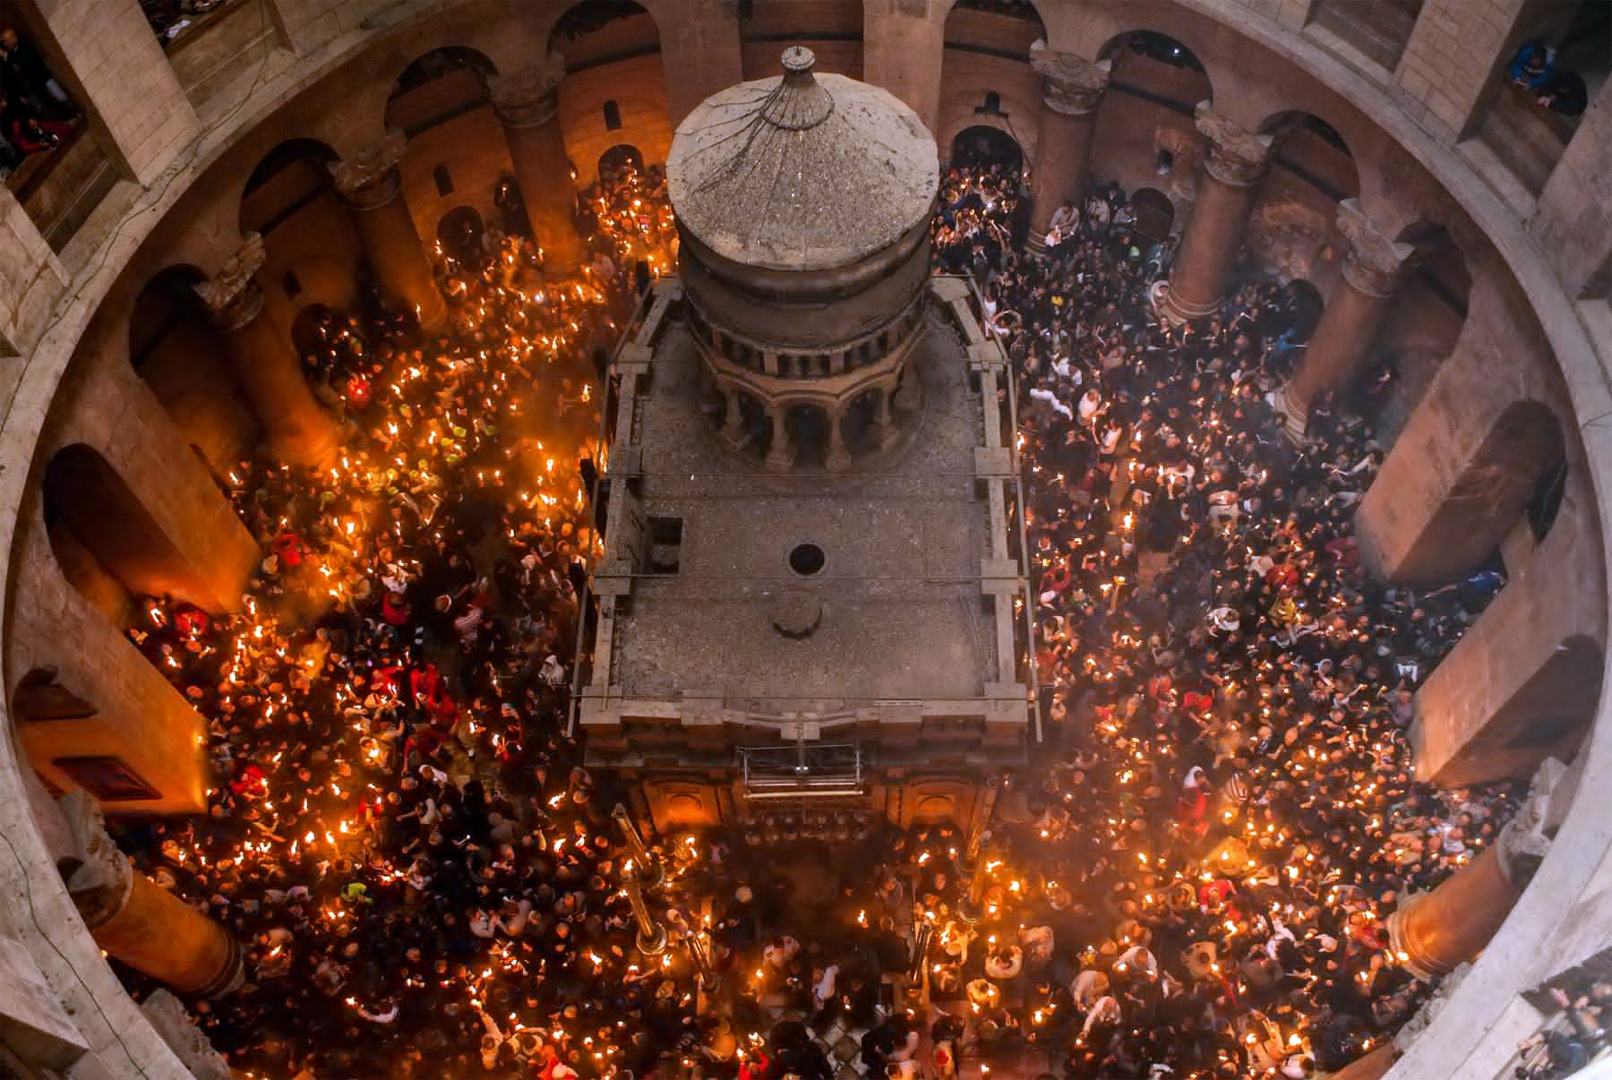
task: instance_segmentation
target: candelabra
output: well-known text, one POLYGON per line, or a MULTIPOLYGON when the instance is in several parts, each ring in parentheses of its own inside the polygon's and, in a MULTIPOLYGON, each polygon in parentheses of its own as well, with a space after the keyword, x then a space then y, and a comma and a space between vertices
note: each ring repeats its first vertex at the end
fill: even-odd
POLYGON ((640 836, 625 807, 618 802, 611 812, 631 857, 633 868, 638 880, 647 888, 653 888, 661 884, 664 878, 664 871, 660 864, 652 860, 640 836))
POLYGON ((707 993, 713 992, 720 986, 720 978, 717 974, 712 963, 708 947, 700 931, 696 929, 690 931, 686 936, 686 940, 692 960, 697 972, 699 989, 707 993))
POLYGON ((668 935, 665 927, 657 923, 650 913, 644 898, 642 888, 634 868, 626 867, 622 874, 623 884, 637 922, 637 948, 647 956, 657 956, 664 952, 668 944, 668 935))

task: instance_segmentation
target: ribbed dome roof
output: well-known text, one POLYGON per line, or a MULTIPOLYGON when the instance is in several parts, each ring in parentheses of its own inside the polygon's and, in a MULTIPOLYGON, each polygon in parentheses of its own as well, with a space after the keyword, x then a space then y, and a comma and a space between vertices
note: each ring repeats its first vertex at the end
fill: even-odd
POLYGON ((784 76, 737 84, 706 99, 679 126, 667 160, 669 196, 684 229, 719 255, 743 264, 778 270, 822 270, 851 264, 889 245, 928 216, 939 184, 936 143, 912 110, 885 90, 835 74, 814 75, 811 50, 794 46, 784 52, 784 76))

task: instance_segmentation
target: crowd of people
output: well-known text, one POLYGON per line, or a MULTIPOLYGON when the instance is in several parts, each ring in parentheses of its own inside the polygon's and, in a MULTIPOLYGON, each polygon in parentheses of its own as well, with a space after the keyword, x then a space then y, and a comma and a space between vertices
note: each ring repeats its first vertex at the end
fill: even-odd
MULTIPOLYGON (((209 721, 214 787, 205 818, 122 823, 118 839, 141 869, 218 919, 247 949, 245 989, 220 1001, 192 1003, 205 1031, 234 1066, 254 1076, 459 1076, 647 1070, 687 1008, 664 965, 640 963, 631 946, 630 912, 617 884, 617 837, 599 811, 614 795, 581 768, 564 724, 581 586, 596 541, 584 484, 595 457, 599 415, 592 357, 631 283, 630 264, 607 256, 650 253, 605 231, 599 256, 579 278, 545 281, 530 241, 496 231, 490 244, 465 261, 443 256, 439 279, 451 314, 442 332, 424 336, 369 287, 354 312, 323 314, 306 337, 304 365, 321 398, 341 417, 349 437, 330 475, 247 460, 227 474, 231 500, 266 552, 240 615, 219 618, 159 597, 146 599, 131 637, 209 721)), ((646 195, 641 176, 617 180, 646 195)))
POLYGON ((1302 349, 1316 315, 1298 290, 1251 277, 1211 318, 1185 328, 1159 322, 1148 299, 1174 253, 1169 239, 1143 236, 1122 191, 1104 184, 1032 239, 1016 171, 999 163, 946 174, 934 227, 937 270, 970 275, 1017 374, 1046 752, 1004 783, 995 825, 976 839, 944 823, 902 830, 848 811, 785 811, 740 832, 647 838, 664 879, 647 900, 674 944, 656 956, 640 952, 614 779, 586 771, 565 722, 581 594, 597 541, 586 492, 599 454, 596 352, 647 273, 676 265, 663 178, 628 162, 580 199, 596 256, 577 279, 545 280, 529 238, 499 228, 439 267, 450 325, 424 336, 371 290, 354 312, 326 314, 304 351, 310 379, 348 427, 340 466, 327 475, 245 461, 229 475, 230 497, 266 551, 242 614, 221 618, 153 597, 130 634, 209 721, 215 785, 205 818, 119 825, 119 842, 144 871, 215 917, 248 948, 244 990, 192 1008, 232 1066, 251 1076, 614 1076, 679 1073, 745 1077, 953 1077, 965 1061, 1024 1062, 1063 1077, 1305 1077, 1346 1063, 1394 1034, 1427 992, 1390 950, 1383 922, 1404 890, 1431 888, 1492 841, 1520 794, 1513 785, 1443 791, 1411 778, 1405 741, 1415 688, 1503 581, 1491 570, 1435 594, 1374 585, 1361 573, 1348 521, 1382 457, 1367 421, 1322 401, 1303 444, 1288 441, 1268 400, 1302 349), (777 843, 823 849, 817 895, 769 853, 777 843))

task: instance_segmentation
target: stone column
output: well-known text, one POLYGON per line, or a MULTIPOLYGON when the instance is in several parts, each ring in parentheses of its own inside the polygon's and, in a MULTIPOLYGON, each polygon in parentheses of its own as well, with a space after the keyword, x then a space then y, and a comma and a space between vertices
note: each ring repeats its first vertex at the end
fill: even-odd
POLYGON ((1561 762, 1548 758, 1531 781, 1529 796, 1492 845, 1429 892, 1402 896, 1397 909, 1388 919, 1391 949, 1405 968, 1421 979, 1432 980, 1473 959, 1500 928, 1547 852, 1556 819, 1552 812, 1552 795, 1568 770, 1561 762))
POLYGON ((1034 243, 1041 244, 1056 210, 1067 200, 1079 204, 1083 198, 1090 148, 1098 108, 1111 72, 1111 60, 1093 64, 1071 54, 1049 50, 1041 40, 1031 46, 1031 65, 1042 76, 1043 108, 1030 181, 1032 196, 1031 232, 1034 243))
POLYGON ((1288 420, 1289 429, 1302 434, 1309 404, 1319 392, 1346 388, 1358 373, 1397 287, 1406 258, 1415 250, 1412 246, 1391 241, 1363 212, 1354 198, 1340 202, 1336 225, 1349 244, 1342 270, 1343 281, 1331 297, 1298 366, 1277 401, 1288 420))
POLYGON ((435 281, 430 258, 420 239, 402 191, 402 184, 397 165, 406 150, 405 136, 395 133, 367 145, 348 158, 330 165, 333 182, 350 213, 369 263, 389 301, 414 312, 421 326, 429 331, 443 324, 445 307, 435 281))
POLYGON ((563 137, 557 117, 557 90, 565 74, 565 58, 555 51, 543 61, 492 80, 490 87, 494 109, 505 131, 514 169, 536 239, 543 252, 544 270, 561 276, 575 272, 586 259, 586 248, 575 227, 575 187, 563 137))
POLYGON ((1227 290, 1230 276, 1242 246, 1246 224, 1261 178, 1269 162, 1273 137, 1254 135, 1235 122, 1212 111, 1205 101, 1196 106, 1196 124, 1209 140, 1205 173, 1199 184, 1195 206, 1187 225, 1168 281, 1157 293, 1158 307, 1162 315, 1175 323, 1207 316, 1219 306, 1227 290))
POLYGON ((233 372, 266 433, 274 454, 284 462, 325 469, 333 460, 341 442, 336 419, 317 401, 307 383, 294 350, 263 315, 264 297, 255 275, 265 259, 262 237, 254 232, 224 267, 196 290, 224 334, 233 372))
POLYGON ((792 469, 795 457, 795 448, 786 427, 787 406, 769 404, 767 408, 772 427, 772 440, 764 461, 767 469, 778 472, 787 472, 792 469))
POLYGON ((244 981, 243 951, 219 924, 136 871, 106 832, 100 804, 80 788, 60 800, 73 835, 79 865, 66 876, 67 889, 93 938, 102 949, 124 963, 190 996, 219 997, 236 991, 244 981))
POLYGON ((877 392, 877 406, 876 423, 880 434, 880 450, 888 450, 895 444, 900 434, 894 422, 891 407, 891 400, 895 390, 888 387, 881 387, 877 392))
POLYGON ((741 446, 745 440, 745 430, 740 391, 736 388, 730 387, 724 390, 726 408, 723 435, 730 445, 737 447, 741 446))
POLYGON ((830 421, 829 443, 825 453, 824 463, 827 470, 831 472, 841 472, 849 469, 852 463, 852 456, 846 442, 844 429, 847 417, 847 408, 842 404, 831 412, 830 421))

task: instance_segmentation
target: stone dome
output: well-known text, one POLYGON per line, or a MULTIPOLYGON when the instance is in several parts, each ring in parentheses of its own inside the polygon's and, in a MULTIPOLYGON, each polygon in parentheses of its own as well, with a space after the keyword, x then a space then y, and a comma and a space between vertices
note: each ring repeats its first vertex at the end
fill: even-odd
POLYGON ((804 47, 785 50, 783 76, 737 84, 704 100, 678 127, 666 165, 670 199, 683 228, 717 255, 745 265, 788 271, 824 270, 851 264, 892 244, 928 217, 938 186, 938 158, 935 140, 910 108, 883 89, 839 75, 813 73, 814 54, 804 47))

